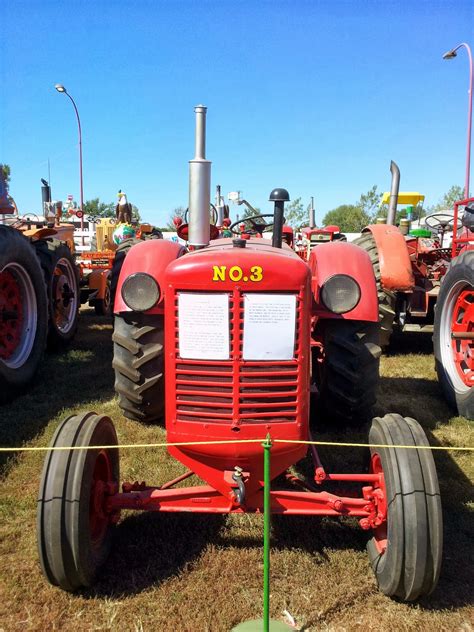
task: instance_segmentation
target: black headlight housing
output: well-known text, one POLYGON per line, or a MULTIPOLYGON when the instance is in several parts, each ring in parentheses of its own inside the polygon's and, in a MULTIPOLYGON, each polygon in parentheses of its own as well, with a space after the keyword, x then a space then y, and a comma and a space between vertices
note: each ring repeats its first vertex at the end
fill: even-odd
POLYGON ((146 311, 155 306, 160 299, 161 293, 159 285, 153 277, 146 273, 133 273, 126 278, 121 289, 121 294, 125 303, 131 310, 141 312, 146 311))
POLYGON ((324 306, 333 313, 340 314, 346 313, 354 309, 359 303, 361 295, 361 290, 359 285, 355 279, 348 275, 344 274, 336 274, 326 280, 322 286, 320 292, 320 299, 324 306))

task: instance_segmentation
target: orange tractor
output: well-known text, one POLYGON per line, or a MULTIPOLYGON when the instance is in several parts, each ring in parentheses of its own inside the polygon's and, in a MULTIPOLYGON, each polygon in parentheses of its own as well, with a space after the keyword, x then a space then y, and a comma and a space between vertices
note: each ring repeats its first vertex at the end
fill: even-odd
POLYGON ((310 393, 313 384, 318 390, 318 403, 314 414, 316 428, 323 415, 322 408, 332 411, 325 423, 343 414, 353 425, 365 419, 374 400, 379 364, 377 295, 370 259, 364 251, 350 243, 323 244, 312 251, 307 264, 282 239, 284 204, 290 199, 286 189, 274 189, 269 196, 274 205, 271 241, 260 237, 209 238, 210 163, 205 157, 205 106, 196 107, 196 157, 190 161, 188 248, 166 240, 153 240, 133 245, 122 264, 115 297, 114 364, 119 402, 125 417, 147 421, 164 419, 169 453, 187 468, 177 478, 157 485, 120 480, 116 431, 110 418, 90 412, 66 418, 59 426, 54 437, 44 465, 38 501, 38 547, 42 570, 48 582, 70 591, 92 584, 111 547, 113 530, 122 510, 219 514, 261 513, 264 505, 263 438, 271 443, 271 462, 266 469, 272 487, 265 492, 270 512, 281 515, 354 517, 368 536, 368 554, 379 588, 386 595, 412 601, 433 591, 440 571, 442 548, 442 516, 436 470, 430 450, 423 430, 415 420, 391 414, 373 420, 369 434, 371 447, 368 472, 330 472, 322 463, 315 445, 308 455, 310 432, 310 393), (312 457, 311 476, 297 475, 294 466, 307 456, 312 457), (187 487, 180 484, 195 475, 202 481, 187 487))
POLYGON ((42 221, 34 213, 20 216, 13 200, 8 194, 3 173, 0 169, 0 374, 0 400, 5 399, 19 390, 32 379, 41 359, 46 342, 49 348, 58 348, 68 343, 74 336, 77 326, 79 302, 79 273, 74 258, 73 225, 55 223, 54 217, 42 221))

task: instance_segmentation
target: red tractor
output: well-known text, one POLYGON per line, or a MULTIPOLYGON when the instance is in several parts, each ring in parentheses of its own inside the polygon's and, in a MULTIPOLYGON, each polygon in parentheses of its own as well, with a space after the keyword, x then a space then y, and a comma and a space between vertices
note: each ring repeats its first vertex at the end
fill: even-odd
POLYGON ((387 222, 370 225, 363 230, 362 236, 353 242, 368 252, 373 265, 378 292, 382 347, 388 346, 393 329, 396 327, 403 331, 433 332, 434 310, 442 280, 450 264, 453 250, 445 245, 446 238, 455 225, 453 215, 445 212, 432 214, 424 218, 426 229, 416 229, 410 232, 409 221, 401 220, 400 227, 394 225, 398 201, 407 201, 425 198, 419 194, 399 193, 400 172, 397 165, 392 161, 390 168, 392 172, 392 185, 390 195, 385 194, 385 199, 390 200, 387 222))
POLYGON ((454 206, 454 227, 458 227, 459 208, 464 207, 464 211, 460 229, 454 231, 451 252, 451 262, 443 279, 436 306, 433 341, 438 378, 448 402, 462 415, 474 421, 474 197, 457 202, 454 206))
POLYGON ((260 513, 263 507, 263 438, 269 434, 272 442, 271 477, 271 512, 281 515, 355 516, 369 535, 368 552, 379 587, 385 594, 411 601, 432 591, 438 580, 442 547, 442 517, 436 471, 430 450, 416 449, 427 445, 425 434, 416 421, 393 414, 373 420, 368 439, 373 445, 368 473, 331 473, 323 466, 314 445, 312 480, 290 473, 288 469, 307 455, 310 436, 310 393, 313 384, 318 390, 318 419, 322 407, 353 422, 365 419, 375 398, 379 362, 377 294, 370 259, 363 250, 349 243, 324 244, 313 250, 308 264, 282 242, 284 204, 290 197, 285 189, 275 189, 269 196, 274 205, 272 242, 263 238, 223 238, 209 241, 210 162, 205 159, 205 106, 197 106, 196 156, 190 163, 190 218, 187 249, 164 239, 133 245, 122 265, 115 299, 114 364, 121 408, 128 418, 152 421, 164 413, 169 453, 188 469, 180 476, 159 486, 120 481, 116 432, 110 419, 90 412, 68 418, 58 427, 51 446, 88 449, 50 451, 45 460, 38 502, 38 547, 43 573, 50 582, 68 591, 91 585, 109 550, 113 528, 123 509, 227 514, 260 513), (195 473, 204 484, 189 487, 175 486, 195 473), (343 492, 353 482, 353 494, 343 492))

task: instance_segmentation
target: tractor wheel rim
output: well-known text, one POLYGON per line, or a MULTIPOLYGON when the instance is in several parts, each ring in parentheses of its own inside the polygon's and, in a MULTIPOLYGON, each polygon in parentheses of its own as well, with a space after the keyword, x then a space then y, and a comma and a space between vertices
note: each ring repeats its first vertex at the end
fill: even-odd
POLYGON ((56 327, 61 333, 68 334, 74 325, 78 304, 78 297, 75 291, 76 285, 76 278, 74 268, 67 258, 61 258, 57 263, 53 273, 52 297, 54 309, 54 320, 56 327))
POLYGON ((90 537, 91 543, 94 548, 99 548, 106 534, 109 525, 111 521, 111 514, 106 511, 106 504, 107 491, 110 485, 113 481, 112 465, 109 454, 106 450, 100 450, 96 458, 93 471, 91 489, 89 511, 89 521, 90 537))
POLYGON ((18 263, 10 263, 0 271, 0 359, 9 369, 18 369, 28 360, 35 341, 37 326, 37 304, 35 290, 28 272, 18 263))
POLYGON ((104 307, 104 311, 107 315, 110 311, 111 307, 111 294, 110 287, 109 283, 106 283, 104 293, 104 297, 103 301, 104 307))
MULTIPOLYGON (((371 455, 371 465, 370 469, 371 473, 378 474, 379 476, 379 483, 375 485, 375 489, 382 491, 383 503, 386 512, 386 492, 385 479, 383 473, 383 468, 381 458, 377 452, 371 455)), ((383 555, 386 551, 388 539, 387 524, 387 519, 385 519, 380 526, 373 529, 374 543, 380 555, 383 555)))
POLYGON ((452 334, 472 333, 474 329, 474 290, 466 280, 460 280, 452 286, 447 297, 441 316, 440 329, 440 340, 441 360, 444 368, 457 392, 464 392, 474 385, 474 339, 453 338, 452 334))

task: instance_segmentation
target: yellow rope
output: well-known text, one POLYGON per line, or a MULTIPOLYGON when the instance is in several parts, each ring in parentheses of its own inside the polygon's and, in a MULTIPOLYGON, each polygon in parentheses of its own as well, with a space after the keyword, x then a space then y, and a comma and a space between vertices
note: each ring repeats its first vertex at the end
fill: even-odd
MULTIPOLYGON (((255 443, 263 443, 265 439, 253 439, 241 440, 237 439, 212 441, 193 441, 169 443, 168 442, 141 444, 101 445, 79 446, 48 446, 26 447, 0 447, 0 452, 30 452, 49 451, 80 450, 97 449, 101 450, 110 449, 162 448, 167 447, 193 446, 206 445, 217 445, 255 443)), ((312 441, 281 439, 272 439, 272 443, 297 444, 342 447, 387 448, 439 450, 452 451, 474 451, 474 447, 449 446, 409 445, 361 443, 353 443, 326 441, 312 441)))

